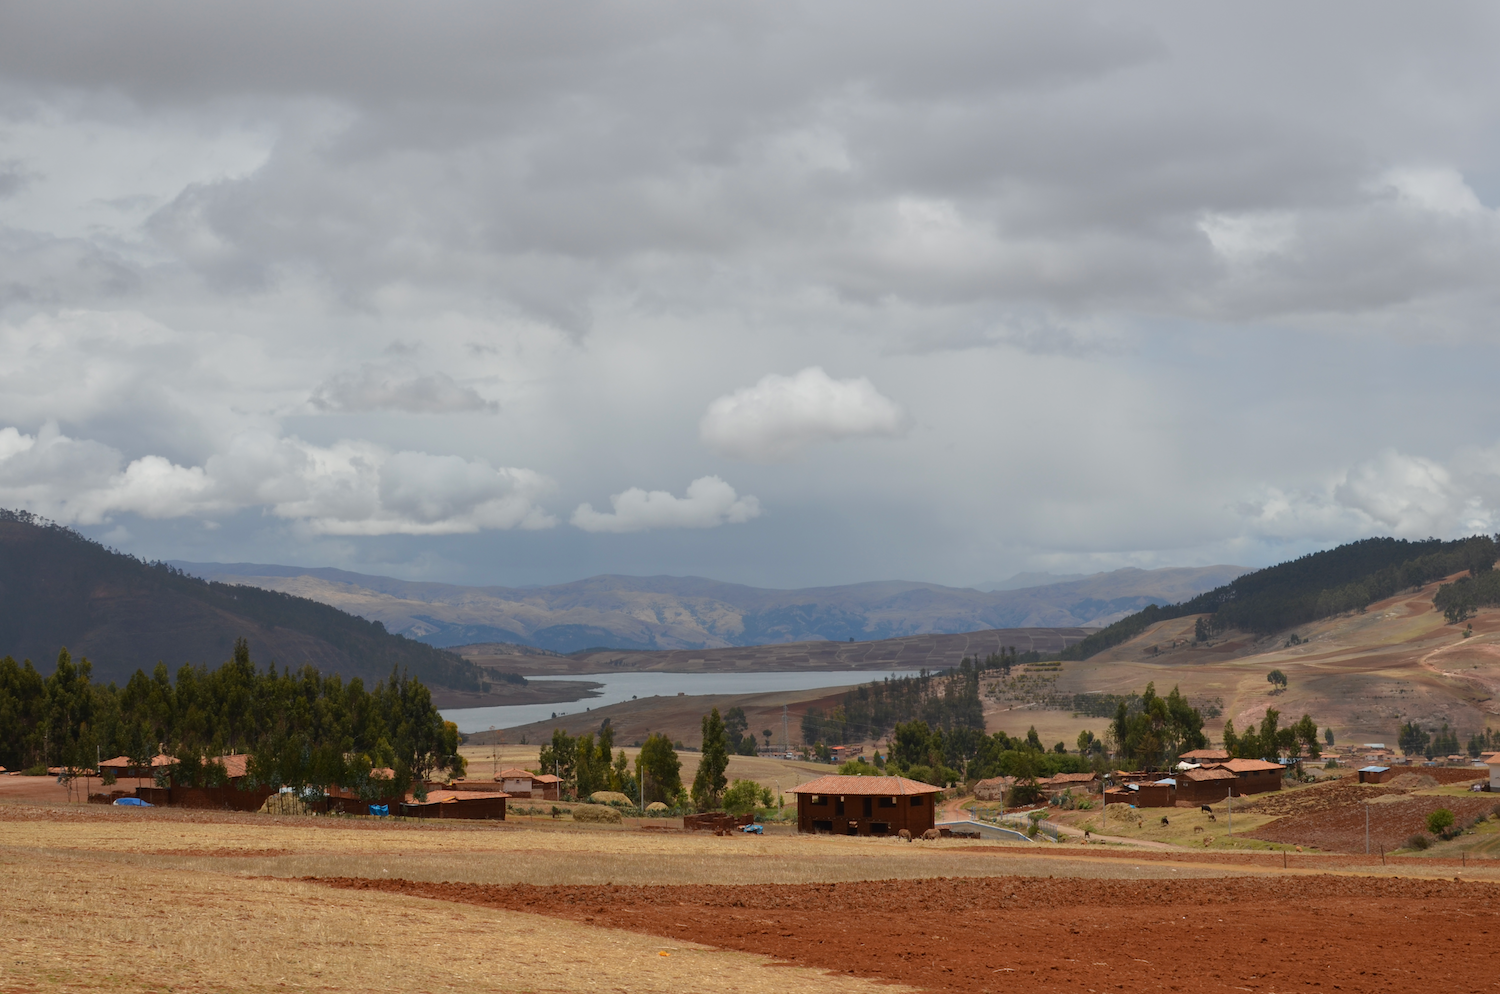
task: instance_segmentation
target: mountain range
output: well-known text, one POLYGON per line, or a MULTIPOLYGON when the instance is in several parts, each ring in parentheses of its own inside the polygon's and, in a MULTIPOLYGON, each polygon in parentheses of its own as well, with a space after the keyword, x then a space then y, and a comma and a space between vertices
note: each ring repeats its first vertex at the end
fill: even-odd
POLYGON ((0 654, 31 660, 43 674, 50 672, 63 646, 75 657, 89 657, 96 681, 124 683, 138 668, 150 673, 159 661, 175 672, 184 662, 215 667, 231 656, 236 638, 247 638, 255 662, 296 668, 308 663, 325 672, 373 682, 400 668, 433 687, 479 691, 485 674, 473 664, 452 653, 387 632, 380 622, 350 615, 324 603, 259 588, 205 581, 161 563, 149 563, 107 548, 72 531, 24 512, 0 510, 0 654))
POLYGON ((985 591, 906 581, 886 581, 792 590, 765 589, 695 577, 600 576, 565 584, 533 588, 481 587, 404 580, 332 569, 244 563, 228 564, 177 562, 171 565, 208 580, 273 590, 321 602, 382 624, 388 630, 437 647, 508 642, 566 653, 591 648, 639 650, 704 649, 817 640, 862 641, 932 633, 958 633, 1001 628, 1101 627, 1150 605, 1175 603, 1227 583, 1250 570, 1236 566, 1144 570, 1132 568, 1020 589, 985 591))

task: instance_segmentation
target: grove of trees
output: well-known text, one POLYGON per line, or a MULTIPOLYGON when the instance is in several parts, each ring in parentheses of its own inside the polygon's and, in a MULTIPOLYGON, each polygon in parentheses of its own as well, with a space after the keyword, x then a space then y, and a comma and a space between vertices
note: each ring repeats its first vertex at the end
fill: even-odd
POLYGON ((207 786, 223 768, 207 760, 232 752, 247 754, 250 781, 267 786, 369 788, 371 768, 393 768, 396 782, 379 785, 387 797, 440 770, 462 773, 457 727, 442 720, 425 685, 397 671, 368 690, 358 677, 347 682, 307 667, 297 670, 258 669, 251 659, 247 641, 237 640, 232 658, 214 670, 186 664, 173 676, 162 663, 149 675, 138 669, 123 688, 93 682, 91 663, 61 650, 55 670, 44 679, 29 661, 0 660, 0 764, 10 768, 51 767, 93 768, 99 759, 123 755, 143 766, 162 753, 178 759, 174 783, 207 786))
POLYGON ((1237 733, 1232 721, 1226 721, 1223 731, 1223 747, 1235 758, 1275 760, 1278 756, 1302 756, 1313 759, 1320 758, 1319 728, 1310 716, 1305 714, 1294 725, 1280 727, 1280 711, 1268 707, 1258 727, 1252 726, 1243 733, 1237 733))

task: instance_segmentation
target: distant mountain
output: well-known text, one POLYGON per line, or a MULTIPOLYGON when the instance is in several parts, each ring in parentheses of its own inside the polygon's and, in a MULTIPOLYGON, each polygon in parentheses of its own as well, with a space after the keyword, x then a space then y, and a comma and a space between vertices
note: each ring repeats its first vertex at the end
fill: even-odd
POLYGON ((187 662, 216 666, 230 657, 236 638, 247 637, 256 663, 297 667, 310 663, 321 671, 371 681, 387 677, 398 666, 434 688, 478 690, 482 671, 456 655, 388 632, 379 622, 353 616, 328 604, 263 589, 205 581, 162 564, 150 564, 108 549, 72 531, 22 512, 0 510, 0 655, 31 659, 44 674, 51 671, 61 647, 91 659, 95 680, 124 682, 139 668, 149 673, 160 660, 173 671, 187 662))
POLYGON ((1090 574, 1054 574, 1047 572, 1019 572, 1007 580, 986 582, 975 585, 975 589, 988 592, 1013 590, 1064 583, 1087 579, 1093 576, 1103 575, 1102 573, 1090 574))
POLYGON ((473 587, 409 581, 326 568, 180 562, 172 565, 207 579, 280 591, 316 600, 384 624, 390 630, 440 647, 495 642, 523 644, 564 653, 595 647, 635 650, 702 649, 818 640, 861 641, 934 633, 958 633, 1001 628, 1071 628, 1103 625, 1150 605, 1172 603, 1227 582, 1248 571, 1236 566, 1154 570, 1124 569, 1069 582, 994 593, 901 580, 796 590, 770 590, 694 577, 643 577, 604 576, 548 587, 473 587))

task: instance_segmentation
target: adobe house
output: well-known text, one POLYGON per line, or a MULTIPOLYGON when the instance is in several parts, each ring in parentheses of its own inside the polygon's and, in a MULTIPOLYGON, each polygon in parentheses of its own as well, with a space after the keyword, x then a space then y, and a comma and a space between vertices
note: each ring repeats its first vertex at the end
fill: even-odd
POLYGON ((560 799, 562 781, 559 776, 548 774, 541 774, 533 777, 532 800, 551 800, 555 801, 560 799))
POLYGON ((497 773, 493 779, 500 784, 500 790, 514 797, 531 797, 540 792, 540 786, 536 781, 536 776, 529 771, 517 768, 508 768, 497 773))
POLYGON ((1386 766, 1373 765, 1362 768, 1357 771, 1359 783, 1382 783, 1392 778, 1394 774, 1393 770, 1386 766))
POLYGON ((1226 798, 1231 787, 1237 786, 1238 778, 1234 772, 1221 768, 1185 770, 1177 774, 1177 802, 1198 806, 1215 803, 1226 798))
POLYGON ((798 832, 849 835, 894 835, 904 828, 915 837, 935 827, 936 796, 943 788, 897 776, 850 776, 830 775, 798 785, 786 792, 798 795, 798 832))
POLYGON ((415 817, 453 819, 488 819, 505 820, 507 794, 503 792, 440 789, 428 791, 426 800, 419 802, 412 798, 401 805, 402 814, 415 817))
POLYGON ((1208 767, 1228 770, 1236 774, 1235 795, 1239 796, 1282 789, 1282 779, 1284 768, 1281 764, 1262 760, 1248 759, 1231 759, 1208 767))

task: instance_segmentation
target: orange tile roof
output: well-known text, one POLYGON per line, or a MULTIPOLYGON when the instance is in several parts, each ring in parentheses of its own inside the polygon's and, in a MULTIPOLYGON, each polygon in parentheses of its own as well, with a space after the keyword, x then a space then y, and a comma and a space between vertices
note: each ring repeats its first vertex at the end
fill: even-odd
POLYGON ((533 776, 533 781, 540 783, 561 783, 562 778, 554 775, 542 774, 533 776))
POLYGON ((1230 758, 1229 753, 1225 750, 1207 748, 1193 750, 1180 754, 1179 759, 1190 761, 1224 761, 1230 758))
POLYGON ((1284 771, 1285 767, 1278 763, 1252 759, 1232 759, 1222 762, 1213 764, 1214 767, 1231 770, 1237 773, 1242 772, 1265 771, 1284 771))
POLYGON ((508 768, 497 773, 494 778, 495 780, 512 779, 536 779, 536 775, 527 770, 516 768, 508 768))
POLYGON ((859 776, 829 775, 790 788, 787 792, 812 794, 889 796, 926 794, 939 792, 944 788, 897 776, 859 776))

